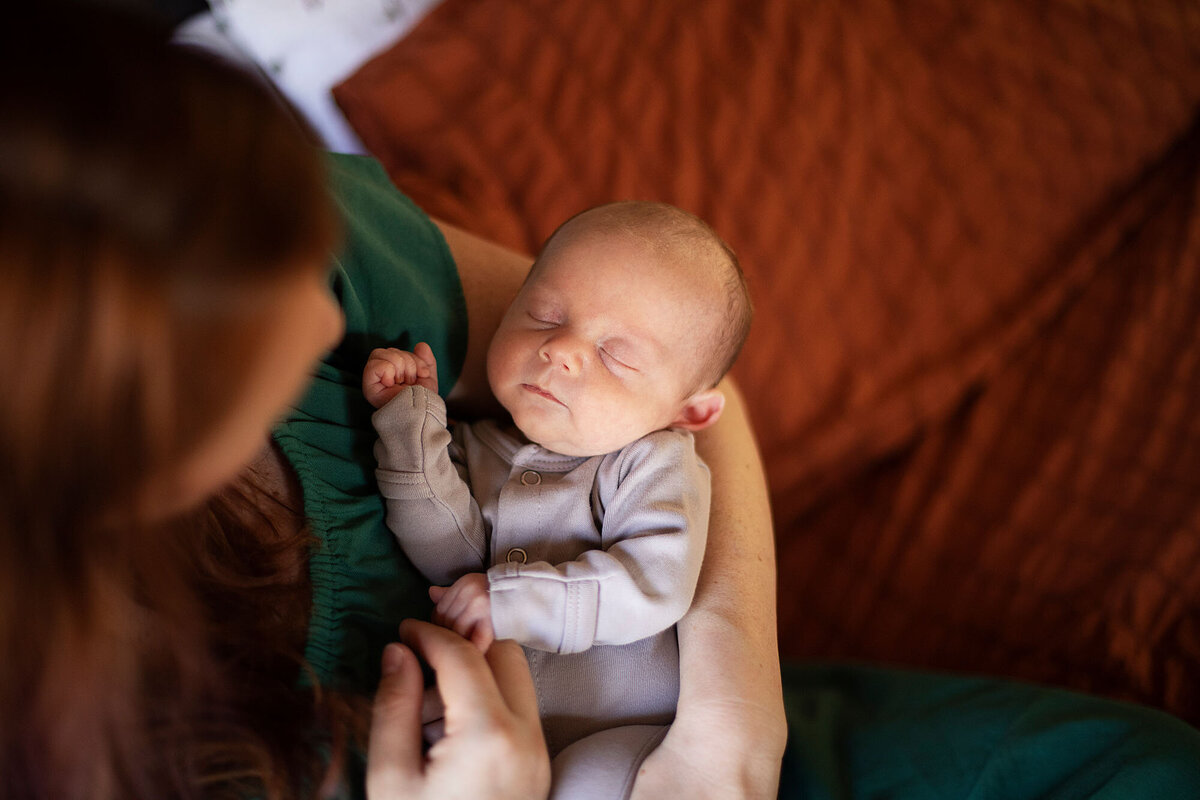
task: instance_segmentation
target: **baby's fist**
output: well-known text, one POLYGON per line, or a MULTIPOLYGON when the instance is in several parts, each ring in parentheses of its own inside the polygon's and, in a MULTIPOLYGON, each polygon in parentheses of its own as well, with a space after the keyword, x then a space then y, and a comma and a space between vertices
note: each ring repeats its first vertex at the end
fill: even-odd
POLYGON ((437 604, 433 616, 433 622, 453 630, 465 638, 469 639, 482 651, 486 652, 495 638, 491 618, 487 575, 482 573, 470 573, 458 579, 449 587, 432 586, 429 591, 431 599, 437 604))
POLYGON ((364 370, 362 387, 364 396, 374 408, 381 408, 406 386, 418 385, 436 393, 437 383, 436 361, 429 344, 422 342, 416 345, 413 352, 404 351, 394 348, 379 348, 371 352, 364 370))

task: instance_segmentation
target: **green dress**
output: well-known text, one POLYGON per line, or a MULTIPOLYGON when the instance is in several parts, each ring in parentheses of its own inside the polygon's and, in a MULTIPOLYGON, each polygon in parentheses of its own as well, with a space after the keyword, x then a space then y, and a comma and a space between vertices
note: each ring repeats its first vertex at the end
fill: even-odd
MULTIPOLYGON (((779 797, 821 800, 1040 800, 1099 799, 1194 800, 1200 797, 1200 733, 1173 717, 1154 710, 1016 682, 845 665, 784 664, 783 673, 789 736, 779 797)), ((382 168, 369 158, 333 155, 328 159, 332 191, 344 218, 345 244, 332 265, 332 283, 346 315, 346 337, 318 368, 307 394, 276 430, 275 437, 302 482, 306 513, 318 542, 310 561, 313 601, 306 656, 320 684, 370 694, 379 679, 379 654, 404 617, 428 618, 430 607, 422 577, 407 561, 384 522, 384 507, 374 480, 372 410, 361 395, 361 372, 369 350, 385 345, 407 349, 426 340, 437 354, 440 392, 449 392, 464 362, 468 321, 461 286, 448 246, 431 220, 393 187, 382 168)))

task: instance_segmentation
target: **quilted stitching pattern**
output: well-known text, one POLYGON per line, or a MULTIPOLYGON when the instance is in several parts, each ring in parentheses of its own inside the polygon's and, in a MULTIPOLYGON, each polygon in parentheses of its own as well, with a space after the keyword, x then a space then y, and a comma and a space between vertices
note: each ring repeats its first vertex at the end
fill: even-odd
POLYGON ((448 2, 335 92, 354 127, 399 185, 430 212, 520 249, 534 250, 562 219, 582 208, 616 198, 660 198, 710 220, 743 258, 758 309, 755 329, 735 373, 750 399, 772 483, 782 570, 781 641, 786 654, 855 657, 1010 674, 1159 704, 1200 721, 1200 501, 1200 325, 1195 194, 1200 137, 1192 124, 1200 98, 1200 13, 1193 4, 1070 0, 1042 3, 867 0, 802 4, 778 1, 448 2))

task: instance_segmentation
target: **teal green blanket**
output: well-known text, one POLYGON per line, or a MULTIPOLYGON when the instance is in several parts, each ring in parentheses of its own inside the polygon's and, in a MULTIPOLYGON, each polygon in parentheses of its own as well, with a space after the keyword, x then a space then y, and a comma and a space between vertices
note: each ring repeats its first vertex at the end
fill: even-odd
POLYGON ((1009 681, 900 671, 853 665, 785 665, 783 670, 789 738, 781 779, 780 797, 817 800, 1013 800, 1195 800, 1200 797, 1200 733, 1172 716, 1146 708, 1009 681))

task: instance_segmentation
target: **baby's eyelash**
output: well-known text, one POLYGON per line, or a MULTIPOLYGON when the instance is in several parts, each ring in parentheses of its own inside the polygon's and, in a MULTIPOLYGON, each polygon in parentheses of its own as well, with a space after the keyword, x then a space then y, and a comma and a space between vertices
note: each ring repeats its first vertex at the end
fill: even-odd
POLYGON ((625 369, 636 372, 636 368, 623 361, 608 351, 603 348, 599 348, 599 350, 601 357, 616 364, 625 369))

